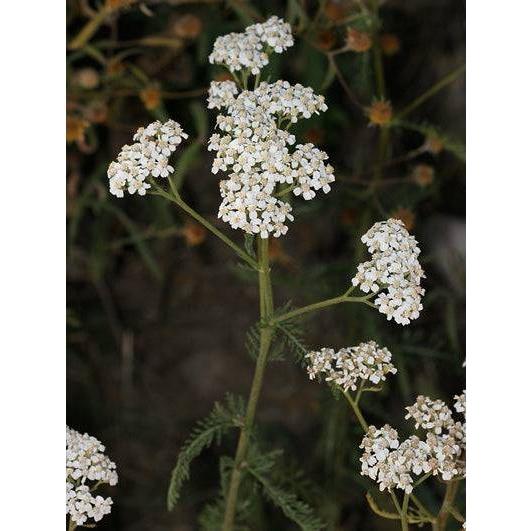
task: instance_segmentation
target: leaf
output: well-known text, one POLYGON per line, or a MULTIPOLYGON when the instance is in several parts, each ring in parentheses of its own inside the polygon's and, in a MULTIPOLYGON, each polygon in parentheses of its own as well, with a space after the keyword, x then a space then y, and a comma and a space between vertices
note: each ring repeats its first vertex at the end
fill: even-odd
POLYGON ((247 350, 249 354, 252 359, 256 359, 258 356, 260 345, 260 322, 255 322, 249 330, 246 335, 246 340, 245 345, 247 350))
POLYGON ((204 419, 199 421, 182 447, 171 475, 167 496, 167 506, 169 511, 173 510, 180 497, 182 485, 190 476, 190 466, 194 458, 198 456, 204 449, 210 447, 214 441, 219 444, 221 438, 230 428, 241 427, 245 411, 245 404, 242 398, 226 395, 226 404, 216 403, 212 412, 204 419))
MULTIPOLYGON (((289 353, 295 358, 297 362, 301 363, 309 349, 304 343, 304 332, 300 324, 300 320, 296 318, 280 322, 275 325, 276 334, 274 338, 274 342, 271 348, 272 354, 270 354, 270 359, 282 359, 285 352, 289 353)), ((292 309, 291 302, 289 302, 274 312, 276 316, 284 314, 292 309)))
POLYGON ((298 498, 296 494, 290 492, 282 485, 276 485, 271 479, 268 473, 274 465, 279 452, 277 451, 259 457, 249 461, 248 470, 249 472, 259 484, 265 496, 273 502, 276 506, 280 508, 286 517, 296 523, 302 531, 320 531, 324 526, 311 507, 303 501, 298 498))

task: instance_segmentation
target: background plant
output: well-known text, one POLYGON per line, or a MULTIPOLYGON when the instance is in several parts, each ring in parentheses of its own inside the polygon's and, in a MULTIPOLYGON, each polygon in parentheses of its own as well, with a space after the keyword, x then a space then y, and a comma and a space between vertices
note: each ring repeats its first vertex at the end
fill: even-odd
MULTIPOLYGON (((205 61, 215 37, 231 30, 240 31, 255 18, 276 14, 294 22, 297 43, 285 56, 291 69, 280 77, 322 90, 326 75, 328 112, 299 124, 297 134, 320 141, 333 159, 338 181, 325 200, 302 205, 286 239, 272 250, 280 301, 293 298, 297 307, 341 292, 355 265, 363 258, 363 247, 353 244, 375 221, 406 207, 413 213, 427 271, 425 309, 419 320, 407 329, 382 325, 382 315, 350 305, 329 311, 289 331, 302 345, 320 345, 324 327, 332 344, 344 345, 347 338, 374 338, 391 349, 398 365, 398 394, 382 396, 382 406, 369 403, 367 416, 375 421, 402 418, 401 407, 420 393, 448 399, 462 389, 462 288, 457 250, 448 251, 448 241, 455 241, 458 224, 447 216, 463 216, 462 148, 455 140, 461 133, 459 78, 412 110, 400 126, 390 128, 388 147, 378 186, 369 186, 376 172, 380 128, 368 128, 364 109, 373 103, 374 51, 330 54, 322 49, 335 39, 333 50, 341 49, 358 6, 302 4, 286 6, 241 4, 197 5, 145 4, 153 17, 140 5, 121 10, 104 19, 85 47, 70 51, 69 132, 78 134, 69 147, 69 417, 93 433, 104 434, 126 478, 145 478, 143 482, 123 481, 108 525, 144 529, 167 528, 168 522, 196 522, 195 512, 211 494, 204 486, 216 484, 217 447, 205 452, 195 466, 199 483, 190 485, 178 513, 164 514, 166 475, 176 454, 167 442, 183 441, 191 426, 229 389, 244 395, 250 370, 241 350, 246 329, 253 329, 252 309, 257 303, 245 269, 218 266, 229 254, 186 217, 157 198, 117 204, 104 193, 106 164, 139 126, 150 121, 148 112, 162 119, 161 109, 179 117, 195 142, 182 156, 176 172, 188 200, 201 205, 201 212, 216 212, 217 189, 198 153, 206 137, 205 90, 214 73, 205 61), (180 20, 186 15, 198 16, 204 31, 180 45, 165 40, 173 16, 190 32, 194 28, 180 20), (207 338, 201 332, 200 322, 223 322, 229 299, 242 307, 230 313, 234 327, 214 326, 207 338), (89 67, 99 75, 97 88, 87 88, 78 83, 79 70, 89 67), (181 409, 182 396, 196 396, 197 411, 181 409), (430 181, 430 172, 417 170, 417 163, 435 167, 430 186, 418 186, 430 181), (156 102, 154 110, 144 110, 144 102, 156 102), (339 65, 342 83, 332 65, 339 65), (136 69, 148 71, 145 81, 136 69), (123 47, 129 54, 118 60, 123 47), (110 111, 104 122, 100 111, 110 111), (452 234, 441 242, 440 233, 452 234)), ((281 371, 272 368, 261 423, 268 448, 283 446, 291 457, 305 451, 305 471, 314 484, 298 481, 313 506, 319 505, 331 526, 375 526, 362 496, 369 482, 354 495, 352 472, 352 439, 361 436, 348 422, 348 407, 326 395, 305 382, 302 372, 283 362, 281 371)), ((379 11, 380 32, 399 35, 401 52, 383 58, 387 97, 395 110, 404 108, 459 67, 463 20, 457 5, 407 7, 387 2, 379 11)), ((287 521, 269 506, 265 513, 257 502, 250 509, 256 529, 287 521)), ((69 31, 74 39, 90 16, 83 4, 72 4, 69 31)), ((442 495, 437 486, 427 489, 435 507, 442 495)), ((270 68, 282 70, 282 64, 273 62, 270 68)))

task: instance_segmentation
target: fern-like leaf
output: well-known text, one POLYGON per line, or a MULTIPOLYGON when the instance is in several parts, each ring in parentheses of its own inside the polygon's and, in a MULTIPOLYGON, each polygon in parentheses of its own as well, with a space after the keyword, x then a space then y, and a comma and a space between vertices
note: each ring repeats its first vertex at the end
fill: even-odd
POLYGON ((167 504, 168 510, 173 510, 180 496, 183 483, 189 478, 191 462, 206 448, 210 447, 214 441, 219 444, 221 438, 230 428, 241 427, 244 415, 244 400, 227 394, 226 404, 216 403, 212 412, 204 419, 198 422, 196 426, 182 447, 171 475, 167 496, 167 504))
MULTIPOLYGON (((300 324, 300 320, 296 318, 279 323, 276 323, 275 328, 276 336, 276 340, 272 350, 273 352, 272 359, 282 359, 284 353, 290 353, 300 364, 308 350, 304 342, 304 332, 300 324)), ((281 315, 286 313, 292 309, 291 303, 290 302, 275 311, 275 315, 281 315)))
POLYGON ((285 516, 297 524, 302 531, 320 531, 324 526, 320 519, 316 516, 312 508, 306 503, 300 499, 292 492, 288 491, 285 485, 278 485, 273 481, 271 471, 275 464, 277 457, 282 453, 277 451, 261 455, 255 452, 249 455, 248 471, 252 477, 256 480, 265 496, 281 509, 285 516))

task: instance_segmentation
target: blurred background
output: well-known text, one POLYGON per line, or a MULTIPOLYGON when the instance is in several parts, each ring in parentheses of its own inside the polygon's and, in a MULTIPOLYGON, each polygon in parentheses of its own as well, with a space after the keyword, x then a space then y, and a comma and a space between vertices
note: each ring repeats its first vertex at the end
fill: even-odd
MULTIPOLYGON (((362 406, 372 424, 392 423, 406 437, 413 426, 403 419, 404 409, 420 393, 448 401, 465 387, 464 350, 465 227, 464 102, 465 6, 463 0, 353 1, 182 1, 68 0, 67 5, 67 424, 101 439, 118 468, 120 484, 108 492, 114 499, 112 514, 100 522, 99 529, 188 531, 198 529, 198 516, 203 506, 217 496, 219 455, 234 455, 236 433, 202 454, 192 465, 192 477, 176 510, 168 514, 165 504, 168 482, 179 448, 195 425, 227 391, 247 396, 254 365, 245 348, 245 338, 258 316, 258 295, 255 280, 219 241, 159 196, 116 198, 108 194, 106 168, 139 127, 157 119, 174 118, 191 136, 181 150, 177 169, 185 200, 240 242, 243 236, 217 220, 219 176, 210 174, 211 156, 205 146, 216 116, 206 109, 206 93, 211 79, 226 79, 226 73, 207 62, 215 37, 277 14, 293 24, 296 46, 272 58, 270 76, 306 85, 325 95, 329 110, 294 127, 298 140, 312 142, 327 152, 338 177, 330 193, 312 202, 295 202, 295 219, 285 237, 271 242, 276 303, 306 304, 345 292, 358 263, 368 258, 359 237, 375 222, 390 217, 401 218, 420 243, 422 264, 426 272, 424 312, 407 328, 387 321, 381 313, 361 305, 340 305, 310 316, 303 322, 305 345, 310 348, 351 346, 372 338, 392 351, 399 373, 388 380, 381 393, 363 398, 362 406), (385 130, 371 124, 368 109, 383 90, 396 118, 385 130)), ((345 403, 334 398, 327 386, 309 381, 305 369, 287 353, 284 360, 270 362, 257 417, 263 439, 273 448, 283 448, 287 464, 305 472, 295 483, 300 495, 316 508, 330 530, 396 530, 396 524, 373 516, 363 496, 376 485, 359 475, 359 445, 362 435, 345 403)), ((290 523, 265 503, 249 526, 254 531, 293 529, 290 523)), ((443 495, 436 482, 425 482, 420 493, 428 506, 436 507, 443 495)), ((464 488, 457 506, 464 508, 464 488)))

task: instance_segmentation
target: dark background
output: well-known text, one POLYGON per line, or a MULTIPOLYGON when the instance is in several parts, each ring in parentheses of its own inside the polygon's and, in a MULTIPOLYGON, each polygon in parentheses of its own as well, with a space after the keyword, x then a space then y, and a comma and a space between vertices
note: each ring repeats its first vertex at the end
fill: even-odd
MULTIPOLYGON (((106 167, 139 126, 170 116, 181 123, 192 139, 198 137, 206 120, 211 134, 215 115, 205 111, 207 84, 220 73, 207 59, 216 36, 243 29, 251 20, 276 14, 288 19, 295 2, 167 2, 138 3, 109 17, 82 49, 67 51, 69 141, 67 145, 67 419, 69 426, 100 438, 118 467, 119 485, 107 492, 114 498, 113 512, 98 525, 101 529, 194 531, 200 509, 218 493, 218 456, 234 454, 235 438, 228 437, 220 447, 214 446, 195 461, 180 504, 172 514, 165 509, 166 488, 179 448, 193 427, 227 391, 247 396, 254 365, 244 347, 246 333, 258 317, 258 296, 255 280, 213 236, 204 233, 173 206, 156 196, 115 198, 107 192, 106 167), (161 103, 150 109, 148 98, 159 91, 161 103)), ((277 306, 289 300, 299 306, 344 292, 358 263, 367 257, 359 238, 373 223, 403 210, 422 249, 421 260, 426 272, 424 311, 410 326, 401 327, 365 305, 341 305, 310 316, 304 321, 305 343, 311 348, 348 346, 373 338, 390 349, 399 371, 377 395, 364 397, 362 405, 371 423, 391 423, 407 436, 413 425, 403 420, 404 409, 419 393, 449 401, 464 388, 464 224, 465 220, 464 115, 464 76, 419 106, 407 119, 422 129, 437 127, 448 147, 438 155, 428 153, 384 167, 382 186, 374 190, 365 185, 375 164, 379 131, 351 101, 338 79, 327 79, 326 47, 342 48, 348 24, 343 24, 357 2, 325 2, 316 23, 296 34, 294 48, 272 60, 271 76, 308 85, 327 96, 328 112, 297 124, 296 137, 313 142, 329 153, 338 180, 328 195, 294 205, 296 220, 273 248, 273 279, 277 306), (434 166, 434 182, 425 189, 405 180, 417 162, 434 166)), ((301 493, 329 524, 328 530, 394 530, 397 526, 372 515, 363 494, 376 486, 359 475, 359 443, 362 435, 344 402, 334 400, 327 386, 309 381, 303 367, 289 357, 269 364, 257 417, 263 439, 273 448, 282 448, 288 461, 304 471, 301 493)), ((464 61, 465 20, 464 1, 381 1, 381 31, 397 35, 401 51, 384 59, 387 95, 396 110, 404 107, 464 61)), ((188 202, 214 222, 219 202, 218 177, 210 174, 211 154, 203 146, 189 155, 182 192, 188 202)), ((347 83, 365 107, 372 102, 375 92, 371 53, 339 55, 337 62, 347 83)), ((424 144, 423 133, 392 127, 387 159, 396 159, 424 144)), ((96 3, 67 1, 67 42, 82 29, 96 3)), ((277 512, 268 506, 252 530, 293 529, 277 512)), ((442 497, 442 487, 430 481, 420 492, 427 505, 436 508, 442 497)), ((310 19, 317 14, 318 2, 297 2, 310 19)), ((241 242, 242 236, 220 222, 220 228, 241 242)), ((464 488, 458 504, 463 510, 464 488)))

